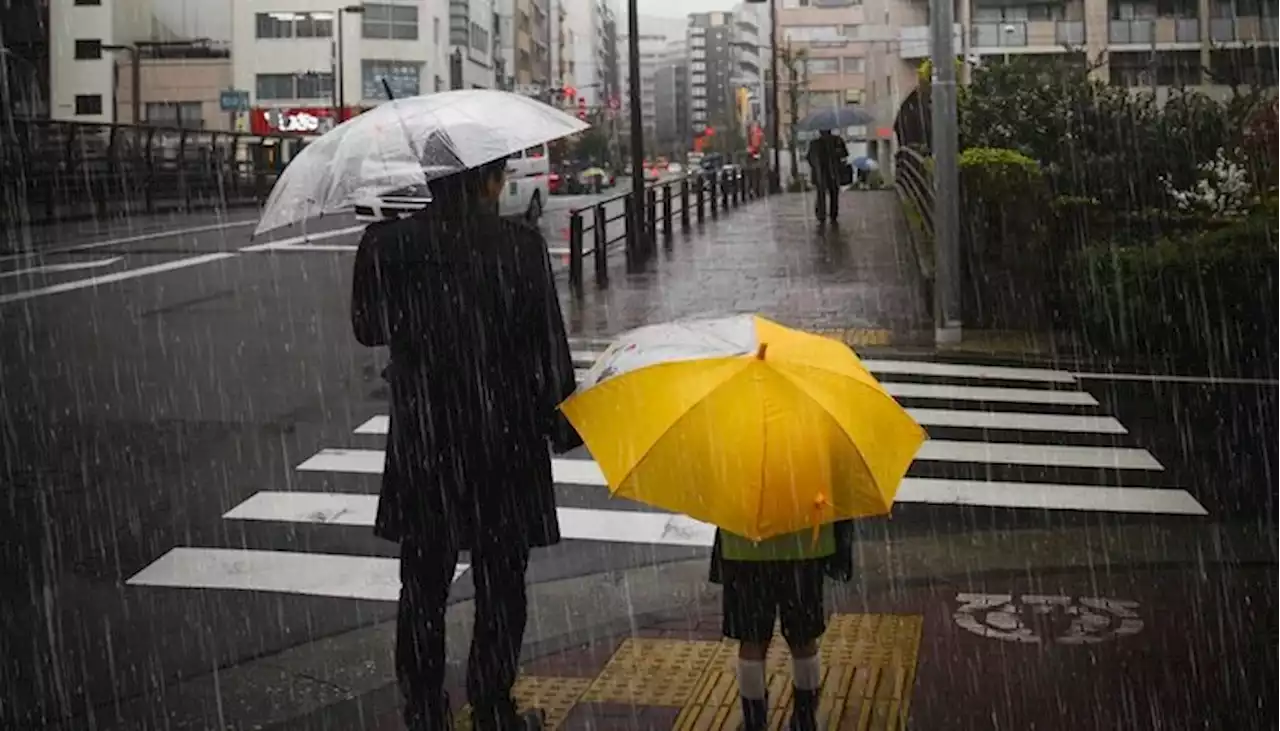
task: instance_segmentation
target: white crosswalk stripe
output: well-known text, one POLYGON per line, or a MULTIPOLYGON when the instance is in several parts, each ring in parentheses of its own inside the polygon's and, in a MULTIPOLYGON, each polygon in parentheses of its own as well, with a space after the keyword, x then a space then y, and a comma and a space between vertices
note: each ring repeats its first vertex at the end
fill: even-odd
MULTIPOLYGON (((912 360, 866 359, 863 363, 931 434, 897 495, 897 504, 915 505, 1159 515, 1205 516, 1208 512, 1189 492, 1176 486, 1154 454, 1129 442, 1130 431, 1115 417, 1099 412, 1099 401, 1079 387, 1073 374, 1053 369, 912 360)), ((239 590, 386 601, 398 597, 398 560, 385 557, 180 545, 128 579, 129 585, 239 590)), ((372 527, 377 510, 377 476, 383 471, 384 453, 371 439, 385 438, 391 426, 387 414, 372 414, 353 431, 352 444, 325 446, 299 463, 289 491, 263 489, 221 515, 222 520, 244 525, 313 526, 329 530, 372 527), (367 492, 310 491, 308 481, 339 474, 367 475, 367 492)), ((715 529, 692 518, 616 503, 605 509, 577 506, 557 508, 564 540, 680 547, 709 547, 715 529)), ((588 495, 606 495, 605 481, 597 463, 588 459, 552 458, 553 477, 560 489, 586 490, 588 495)), ((574 353, 576 367, 584 370, 605 346, 594 342, 574 353)), ((455 578, 468 569, 460 564, 455 578)))

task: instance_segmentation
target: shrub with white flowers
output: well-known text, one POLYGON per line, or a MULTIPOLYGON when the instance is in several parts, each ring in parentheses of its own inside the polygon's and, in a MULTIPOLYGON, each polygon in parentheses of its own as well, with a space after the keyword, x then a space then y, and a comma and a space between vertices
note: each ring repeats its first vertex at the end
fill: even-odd
POLYGON ((1214 159, 1199 165, 1197 182, 1189 189, 1177 189, 1166 175, 1161 178, 1167 192, 1180 210, 1190 212, 1206 212, 1218 216, 1233 217, 1245 214, 1250 196, 1250 183, 1247 169, 1230 156, 1225 149, 1219 148, 1214 159))

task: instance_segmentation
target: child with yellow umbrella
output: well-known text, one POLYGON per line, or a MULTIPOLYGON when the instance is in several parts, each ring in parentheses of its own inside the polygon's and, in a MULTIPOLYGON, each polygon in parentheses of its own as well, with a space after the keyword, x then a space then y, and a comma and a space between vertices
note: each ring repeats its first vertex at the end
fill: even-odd
POLYGON ((767 716, 763 659, 778 619, 791 651, 796 698, 792 729, 813 729, 821 676, 816 647, 826 625, 821 596, 823 576, 829 567, 850 567, 837 522, 889 512, 899 484, 926 435, 917 423, 888 395, 846 346, 833 340, 792 330, 752 314, 709 320, 691 320, 646 327, 624 335, 600 358, 562 409, 597 460, 613 494, 687 515, 718 526, 716 574, 724 585, 724 634, 740 641, 739 680, 746 729, 764 728, 767 716))

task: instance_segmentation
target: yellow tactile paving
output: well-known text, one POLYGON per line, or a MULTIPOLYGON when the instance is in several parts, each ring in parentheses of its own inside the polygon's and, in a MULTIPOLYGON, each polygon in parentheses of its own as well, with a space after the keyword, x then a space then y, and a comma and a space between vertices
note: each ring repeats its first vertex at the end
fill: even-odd
POLYGON ((703 675, 721 643, 709 641, 690 641, 644 638, 628 638, 618 647, 613 656, 582 697, 582 702, 602 702, 675 707, 681 707, 687 702, 697 682, 703 675))
MULTIPOLYGON (((905 728, 923 620, 918 616, 882 615, 836 615, 831 618, 819 650, 825 672, 819 714, 819 728, 865 731, 890 731, 905 728)), ((674 726, 679 731, 708 731, 737 728, 741 722, 736 681, 736 643, 723 641, 674 726)), ((771 729, 782 730, 790 711, 792 691, 789 654, 780 635, 771 646, 766 662, 771 710, 771 729)))
MULTIPOLYGON (((512 691, 519 708, 539 708, 546 713, 546 728, 550 731, 560 728, 573 708, 593 681, 588 678, 538 676, 521 676, 512 691)), ((455 728, 459 731, 470 731, 472 727, 470 708, 466 707, 459 715, 455 728)))
MULTIPOLYGON (((560 728, 576 704, 592 702, 680 708, 674 731, 736 731, 742 723, 736 678, 737 643, 732 641, 694 641, 648 638, 626 638, 595 678, 523 676, 516 685, 515 696, 522 707, 537 707, 546 711, 549 729, 560 728)), ((819 650, 824 672, 818 726, 829 731, 899 731, 905 729, 921 637, 922 617, 914 615, 847 614, 831 616, 819 650)), ((790 659, 783 639, 777 635, 766 659, 772 731, 783 731, 793 701, 790 659)), ((471 728, 465 712, 457 728, 471 728)))

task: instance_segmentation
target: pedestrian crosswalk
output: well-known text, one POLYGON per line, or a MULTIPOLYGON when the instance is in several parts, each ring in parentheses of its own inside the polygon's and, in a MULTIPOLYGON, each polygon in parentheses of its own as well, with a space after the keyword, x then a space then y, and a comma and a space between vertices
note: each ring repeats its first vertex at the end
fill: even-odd
MULTIPOLYGON (((923 505, 941 511, 974 508, 1160 515, 1205 516, 1207 511, 1145 446, 1134 443, 1129 429, 1101 406, 1071 373, 1055 369, 896 359, 865 359, 866 365, 930 434, 896 496, 900 506, 923 505)), ((398 563, 396 558, 219 546, 178 546, 166 553, 127 580, 133 586, 239 590, 382 601, 393 601, 398 595, 398 563)), ((335 530, 372 527, 376 513, 378 480, 385 457, 380 444, 390 428, 386 413, 370 415, 356 427, 347 444, 325 445, 296 465, 296 474, 282 485, 267 485, 219 517, 230 524, 335 530), (352 475, 361 491, 334 491, 328 477, 352 475)), ((551 460, 560 500, 559 521, 564 541, 678 547, 710 547, 715 529, 696 520, 610 499, 598 464, 585 457, 551 460)), ((600 350, 582 350, 574 353, 576 366, 586 368, 600 350)), ((459 564, 454 578, 466 573, 467 565, 459 564)))

